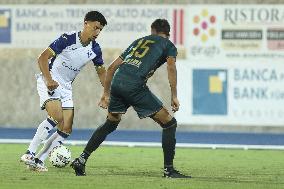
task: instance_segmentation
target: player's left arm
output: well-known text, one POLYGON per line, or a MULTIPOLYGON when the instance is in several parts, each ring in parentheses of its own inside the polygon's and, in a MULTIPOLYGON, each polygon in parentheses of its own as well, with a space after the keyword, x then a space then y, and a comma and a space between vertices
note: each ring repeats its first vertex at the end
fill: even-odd
POLYGON ((176 58, 174 57, 169 56, 167 59, 167 66, 168 78, 171 90, 171 103, 173 112, 179 111, 178 110, 180 105, 177 96, 177 77, 176 62, 176 58))
POLYGON ((107 71, 105 81, 104 89, 104 93, 108 96, 110 95, 110 87, 113 76, 115 72, 118 68, 123 62, 123 59, 120 57, 119 57, 115 59, 108 68, 107 71))
POLYGON ((99 44, 98 43, 94 43, 92 49, 94 53, 95 51, 96 57, 93 59, 92 60, 96 69, 96 71, 100 80, 102 86, 104 87, 105 78, 106 74, 106 70, 104 66, 103 56, 102 55, 102 51, 99 44))
POLYGON ((104 87, 105 80, 106 74, 106 70, 104 66, 96 66, 95 69, 96 67, 96 71, 100 80, 102 86, 104 87))

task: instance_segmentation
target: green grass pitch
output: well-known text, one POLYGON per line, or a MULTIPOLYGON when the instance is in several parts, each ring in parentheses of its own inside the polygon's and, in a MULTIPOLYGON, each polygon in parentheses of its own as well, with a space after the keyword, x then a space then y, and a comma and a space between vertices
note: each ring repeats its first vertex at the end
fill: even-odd
MULTIPOLYGON (((284 188, 284 151, 262 150, 237 150, 219 149, 215 150, 207 149, 198 149, 178 148, 176 152, 175 165, 177 169, 186 174, 190 174, 194 178, 188 179, 168 179, 162 178, 162 163, 163 165, 162 150, 159 148, 146 148, 136 147, 132 148, 124 147, 109 147, 103 146, 89 158, 86 169, 87 177, 76 177, 72 169, 68 166, 64 168, 56 168, 47 163, 49 171, 45 173, 34 172, 26 169, 24 165, 19 162, 20 157, 27 147, 27 145, 19 144, 0 144, 0 189, 51 189, 83 189, 87 188, 108 189, 168 189, 181 189, 185 188, 194 189, 207 189, 212 188, 221 189, 225 188, 234 189, 264 189, 273 188, 277 189, 284 188)), ((83 146, 69 146, 72 152, 73 157, 78 156, 83 149, 83 146)))

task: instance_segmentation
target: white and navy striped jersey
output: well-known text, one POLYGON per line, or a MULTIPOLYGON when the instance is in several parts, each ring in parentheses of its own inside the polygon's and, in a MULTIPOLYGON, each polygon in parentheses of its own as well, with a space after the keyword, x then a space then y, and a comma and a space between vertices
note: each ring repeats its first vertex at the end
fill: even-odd
POLYGON ((92 40, 87 46, 83 46, 79 38, 80 34, 80 30, 79 32, 75 32, 65 33, 62 35, 51 44, 50 44, 49 48, 54 55, 54 57, 50 60, 49 65, 49 69, 54 80, 55 80, 64 87, 68 89, 72 89, 72 82, 84 66, 85 66, 91 59, 95 66, 100 66, 104 64, 102 57, 102 52, 100 47, 98 43, 92 40))

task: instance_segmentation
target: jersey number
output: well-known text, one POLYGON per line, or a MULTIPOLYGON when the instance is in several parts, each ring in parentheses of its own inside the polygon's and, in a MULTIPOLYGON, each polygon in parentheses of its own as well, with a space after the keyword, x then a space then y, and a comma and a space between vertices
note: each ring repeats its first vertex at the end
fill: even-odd
POLYGON ((133 55, 138 58, 141 58, 145 56, 146 54, 150 49, 149 45, 155 43, 155 41, 150 40, 146 40, 143 44, 143 41, 145 40, 141 39, 136 46, 137 47, 132 48, 132 50, 130 54, 131 56, 133 55), (138 49, 142 49, 142 52, 141 53, 137 52, 138 49))

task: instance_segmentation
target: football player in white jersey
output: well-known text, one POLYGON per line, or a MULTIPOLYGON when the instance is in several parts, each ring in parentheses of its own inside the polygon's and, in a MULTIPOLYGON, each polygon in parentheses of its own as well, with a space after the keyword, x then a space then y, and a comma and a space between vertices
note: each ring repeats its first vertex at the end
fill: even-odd
POLYGON ((45 171, 49 170, 44 166, 44 161, 47 157, 49 152, 56 146, 57 146, 63 143, 61 142, 71 134, 74 114, 74 109, 72 95, 72 82, 83 67, 91 60, 94 64, 101 83, 103 85, 105 77, 105 69, 103 65, 102 53, 99 44, 95 41, 98 36, 107 22, 104 16, 99 11, 90 11, 85 16, 83 30, 76 32, 65 33, 62 35, 46 48, 40 55, 38 59, 38 63, 41 73, 36 76, 37 80, 37 90, 40 97, 40 104, 41 108, 46 110, 48 115, 46 119, 39 125, 35 134, 25 154, 19 159, 34 170, 41 171, 45 171), (50 132, 57 125, 57 131, 49 137, 41 151, 35 156, 37 149, 41 142, 47 138, 50 132))

